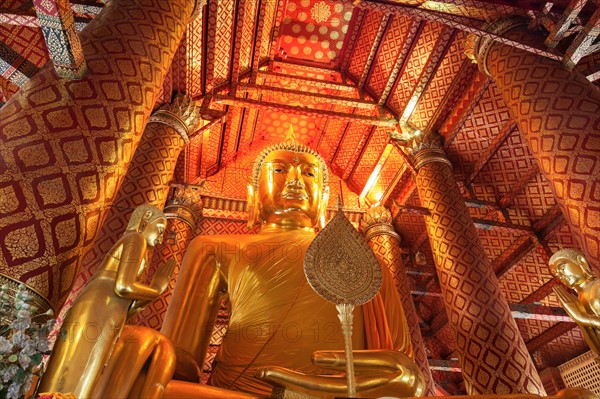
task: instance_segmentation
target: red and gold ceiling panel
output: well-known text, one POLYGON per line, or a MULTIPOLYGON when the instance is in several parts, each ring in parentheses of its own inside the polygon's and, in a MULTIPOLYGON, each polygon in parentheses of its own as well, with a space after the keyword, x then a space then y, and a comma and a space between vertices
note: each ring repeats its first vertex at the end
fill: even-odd
POLYGON ((480 229, 478 232, 482 242, 486 254, 491 262, 498 257, 502 252, 512 244, 516 237, 512 233, 495 230, 487 230, 480 229))
POLYGON ((296 139, 302 143, 307 145, 314 140, 315 136, 317 139, 322 131, 326 118, 318 118, 300 115, 292 115, 281 112, 277 112, 261 111, 263 114, 261 122, 256 129, 255 137, 264 140, 275 142, 280 142, 284 140, 287 134, 289 126, 292 125, 296 139))
POLYGON ((402 16, 392 16, 389 23, 389 27, 384 35, 376 57, 372 65, 366 87, 370 89, 377 97, 381 96, 385 88, 396 62, 407 36, 408 31, 414 22, 412 19, 402 16))
POLYGON ((554 252, 564 248, 576 248, 580 246, 573 237, 571 230, 568 225, 568 224, 563 221, 560 226, 556 229, 554 233, 547 238, 547 244, 550 249, 554 252))
MULTIPOLYGON (((244 7, 244 12, 241 37, 241 41, 236 42, 236 52, 239 45, 239 73, 244 73, 250 69, 252 62, 252 52, 254 45, 255 24, 257 8, 257 1, 246 1, 244 2, 239 2, 238 9, 239 7, 238 13, 241 12, 241 8, 244 7)), ((239 21, 237 29, 240 29, 239 21)))
MULTIPOLYGON (((380 127, 375 128, 362 152, 362 154, 349 178, 351 186, 359 188, 362 191, 370 178, 376 166, 380 160, 389 141, 387 131, 390 128, 380 127)), ((380 193, 380 200, 386 187, 378 186, 372 187, 380 193)), ((389 156, 389 149, 386 158, 389 156)), ((380 169, 383 165, 382 162, 380 169)), ((390 145, 390 151, 392 148, 390 145)))
POLYGON ((519 303, 524 300, 527 296, 535 291, 552 278, 549 273, 544 261, 538 254, 537 251, 530 251, 524 258, 520 260, 514 268, 500 279, 500 284, 509 303, 519 303))
POLYGON ((491 21, 509 15, 525 15, 524 11, 518 8, 506 5, 493 3, 484 1, 468 0, 453 0, 452 2, 444 1, 423 1, 419 8, 441 12, 449 14, 458 15, 482 21, 491 21))
POLYGON ((25 26, 7 25, 0 25, 0 41, 8 46, 35 65, 39 67, 43 66, 49 59, 48 51, 46 47, 45 41, 40 28, 29 27, 25 26))
POLYGON ((352 166, 360 150, 365 143, 370 131, 372 127, 370 126, 358 123, 351 123, 345 132, 332 165, 334 172, 343 176, 348 175, 351 171, 352 166))
POLYGON ((544 320, 526 319, 515 319, 515 320, 524 340, 526 343, 547 331, 549 328, 558 323, 551 321, 544 320))
POLYGON ((388 100, 387 104, 392 110, 398 114, 402 114, 410 101, 413 91, 417 85, 420 75, 423 70, 440 34, 445 26, 436 22, 428 21, 425 25, 409 58, 403 73, 398 79, 394 90, 388 100))
MULTIPOLYGON (((329 119, 326 124, 323 130, 319 145, 316 149, 327 162, 331 162, 341 139, 348 125, 345 121, 333 119, 329 119)), ((337 111, 337 106, 333 109, 337 111)))
POLYGON ((504 125, 509 120, 509 114, 507 109, 496 86, 491 84, 471 113, 458 133, 448 148, 447 153, 455 168, 455 173, 459 173, 467 177, 470 175, 476 162, 480 159, 481 155, 499 133, 504 125))
POLYGON ((366 14, 363 20, 350 60, 348 70, 348 74, 358 81, 363 73, 367 60, 369 56, 379 28, 381 21, 384 16, 383 14, 375 11, 371 11, 366 14))
POLYGON ((556 201, 550 187, 541 174, 538 174, 528 182, 524 188, 515 198, 513 202, 513 206, 529 213, 531 219, 536 220, 540 218, 551 208, 556 204, 556 201))
POLYGON ((230 76, 231 49, 233 37, 234 13, 235 0, 221 0, 217 2, 209 2, 210 5, 217 3, 216 7, 209 9, 209 30, 214 25, 214 41, 210 41, 208 46, 209 58, 207 64, 207 73, 213 63, 213 73, 213 87, 227 82, 230 76), (209 59, 212 53, 214 59, 209 59))
POLYGON ((267 1, 265 2, 261 2, 261 7, 264 7, 264 13, 259 14, 259 24, 258 29, 262 31, 260 35, 261 40, 259 49, 254 51, 259 51, 259 62, 269 59, 269 54, 271 42, 271 38, 270 36, 274 26, 277 5, 278 1, 267 1))
POLYGON ((459 32, 454 39, 446 55, 440 64, 437 71, 417 105, 409 120, 413 125, 420 129, 425 129, 434 113, 440 105, 442 100, 457 74, 466 56, 464 54, 464 47, 463 43, 466 37, 465 32, 459 32))
POLYGON ((349 2, 322 0, 300 0, 287 3, 280 36, 277 42, 277 50, 282 52, 288 60, 295 60, 313 62, 327 65, 333 69, 339 67, 341 52, 346 34, 352 17, 353 6, 349 2))
POLYGON ((258 122, 259 109, 246 109, 243 124, 240 141, 240 148, 247 148, 250 144, 253 138, 254 130, 255 126, 258 122))
POLYGON ((545 365, 549 367, 555 367, 560 365, 590 350, 583 338, 581 331, 577 326, 572 329, 551 341, 539 350, 539 353, 545 365))

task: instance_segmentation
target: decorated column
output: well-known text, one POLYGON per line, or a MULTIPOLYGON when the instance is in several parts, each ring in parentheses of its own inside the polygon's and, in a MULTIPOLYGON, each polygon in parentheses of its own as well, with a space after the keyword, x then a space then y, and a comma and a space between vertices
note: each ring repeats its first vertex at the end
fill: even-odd
POLYGON ((0 109, 0 274, 23 282, 42 297, 48 306, 58 310, 69 293, 83 256, 92 245, 99 227, 117 191, 159 94, 173 57, 194 9, 194 1, 186 0, 111 0, 102 11, 81 33, 80 40, 88 72, 82 79, 70 80, 58 77, 51 63, 47 64, 0 109))
POLYGON ((178 264, 175 269, 169 286, 161 296, 141 311, 129 324, 142 325, 157 330, 161 328, 178 274, 183 257, 188 244, 195 235, 196 226, 202 215, 202 201, 198 191, 188 187, 179 186, 174 188, 173 194, 168 200, 164 210, 168 222, 163 245, 157 247, 153 255, 149 275, 152 276, 158 265, 166 262, 171 258, 175 258, 178 264))
POLYGON ((422 205, 429 210, 430 215, 425 217, 426 227, 435 262, 445 308, 455 341, 468 394, 494 394, 517 393, 545 394, 543 386, 504 296, 454 178, 451 163, 445 156, 438 138, 431 133, 413 144, 412 154, 416 171, 416 184, 422 205))
POLYGON ((179 155, 189 141, 189 137, 199 122, 199 110, 189 98, 182 95, 177 95, 171 104, 167 104, 162 107, 151 116, 119 190, 93 245, 92 249, 85 255, 82 269, 70 297, 74 299, 79 292, 97 269, 106 254, 124 232, 131 214, 136 207, 143 204, 150 204, 162 209, 168 197, 170 185, 179 155))
MULTIPOLYGON (((600 270, 600 158, 600 91, 579 72, 566 70, 559 62, 484 38, 477 39, 472 50, 481 70, 495 81, 512 116, 516 122, 543 174, 550 185, 573 234, 588 260, 596 269, 600 270)), ((543 39, 527 29, 526 22, 517 20, 499 20, 488 25, 487 31, 521 42, 543 45, 543 39)))
POLYGON ((427 386, 424 396, 435 396, 435 389, 434 382, 432 377, 415 307, 410 291, 410 284, 403 264, 400 247, 400 237, 394 230, 392 223, 392 216, 389 210, 382 206, 368 209, 361 222, 361 229, 365 235, 365 239, 383 267, 387 268, 395 278, 402 305, 408 326, 413 350, 413 359, 423 373, 427 386))

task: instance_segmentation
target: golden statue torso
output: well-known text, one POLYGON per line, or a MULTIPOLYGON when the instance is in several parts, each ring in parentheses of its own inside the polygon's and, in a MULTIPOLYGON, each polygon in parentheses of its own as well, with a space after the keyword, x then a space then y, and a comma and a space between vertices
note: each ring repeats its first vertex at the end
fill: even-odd
MULTIPOLYGON (((343 349, 344 343, 335 306, 319 297, 307 283, 303 269, 304 254, 315 236, 313 232, 301 230, 265 233, 249 236, 229 236, 228 249, 221 255, 227 258, 222 271, 226 277, 229 295, 230 313, 229 329, 221 345, 210 383, 216 386, 260 394, 269 394, 271 386, 254 378, 255 370, 260 367, 279 366, 306 372, 317 372, 311 361, 311 355, 315 350, 343 349), (239 242, 239 251, 232 251, 231 242, 239 242)), ((355 317, 353 340, 356 349, 364 348, 364 331, 361 312, 358 308, 355 317)))

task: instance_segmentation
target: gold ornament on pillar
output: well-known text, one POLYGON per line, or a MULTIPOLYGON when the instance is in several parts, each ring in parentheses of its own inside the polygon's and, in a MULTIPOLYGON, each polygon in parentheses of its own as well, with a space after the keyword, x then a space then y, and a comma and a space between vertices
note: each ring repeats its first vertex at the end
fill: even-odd
POLYGON ((442 137, 436 132, 429 131, 431 132, 422 133, 416 136, 413 136, 410 142, 409 154, 412 156, 415 169, 418 170, 425 165, 429 163, 436 162, 444 163, 452 167, 451 162, 447 159, 444 149, 443 151, 442 137))
POLYGON ((171 103, 165 104, 158 110, 153 113, 149 119, 149 123, 153 122, 160 123, 170 126, 178 132, 187 144, 195 131, 201 120, 200 113, 200 107, 196 105, 195 101, 183 94, 177 92, 171 103))
POLYGON ((577 296, 571 294, 561 286, 555 286, 553 289, 565 310, 569 315, 579 326, 590 349, 600 356, 600 280, 594 276, 591 268, 583 253, 575 249, 564 249, 555 253, 549 260, 549 268, 552 274, 567 287, 574 290, 577 296))
POLYGON ((164 209, 165 215, 168 219, 174 218, 182 221, 189 225, 194 232, 198 221, 202 215, 203 204, 199 189, 202 187, 203 184, 198 186, 188 186, 178 185, 174 186, 174 191, 172 195, 164 209))
POLYGON ((365 240, 368 241, 375 236, 383 234, 390 235, 400 241, 400 236, 395 231, 392 225, 393 219, 390 211, 386 208, 382 206, 376 206, 368 209, 361 220, 360 225, 361 230, 365 236, 365 240))

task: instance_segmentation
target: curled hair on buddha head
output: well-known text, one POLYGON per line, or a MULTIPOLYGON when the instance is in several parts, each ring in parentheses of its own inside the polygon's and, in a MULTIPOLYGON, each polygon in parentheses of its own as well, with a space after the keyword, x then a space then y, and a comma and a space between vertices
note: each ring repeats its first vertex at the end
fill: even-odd
POLYGON ((329 188, 328 186, 329 176, 327 164, 317 151, 297 141, 295 137, 292 125, 290 123, 286 137, 283 142, 270 145, 266 147, 258 154, 253 165, 252 176, 251 180, 248 185, 248 210, 249 216, 248 223, 248 227, 251 228, 255 226, 257 217, 256 206, 253 201, 258 188, 259 179, 262 165, 267 156, 271 153, 278 150, 283 150, 292 152, 309 154, 317 158, 322 175, 323 183, 323 190, 321 198, 322 202, 321 207, 321 214, 319 217, 319 222, 321 229, 325 224, 325 216, 327 204, 329 196, 329 188))
POLYGON ((587 260, 582 252, 576 249, 572 248, 566 248, 560 250, 553 254, 549 260, 549 267, 552 274, 556 276, 557 268, 558 263, 562 260, 565 260, 579 265, 584 273, 589 277, 594 277, 592 270, 587 260))
POLYGON ((135 208, 129 220, 126 230, 135 230, 141 232, 145 229, 147 225, 159 219, 167 220, 164 214, 159 208, 149 204, 145 204, 139 206, 135 208))

